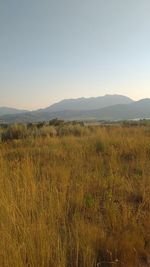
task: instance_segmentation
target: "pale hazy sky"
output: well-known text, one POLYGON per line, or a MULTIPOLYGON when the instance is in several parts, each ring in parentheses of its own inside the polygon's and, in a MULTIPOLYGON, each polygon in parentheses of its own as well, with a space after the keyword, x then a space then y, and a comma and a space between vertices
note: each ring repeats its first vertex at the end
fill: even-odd
POLYGON ((50 105, 52 103, 64 98, 69 98, 97 96, 116 93, 127 95, 135 99, 150 97, 150 0, 0 0, 0 106, 8 106, 33 109, 50 105))

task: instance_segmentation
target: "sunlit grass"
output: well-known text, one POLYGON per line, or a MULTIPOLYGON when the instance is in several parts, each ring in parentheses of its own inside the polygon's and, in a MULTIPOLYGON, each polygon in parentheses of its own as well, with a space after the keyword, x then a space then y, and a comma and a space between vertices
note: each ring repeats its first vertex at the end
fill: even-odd
POLYGON ((150 254, 150 127, 106 127, 92 126, 88 127, 74 126, 64 126, 54 129, 55 133, 51 135, 52 129, 42 130, 36 135, 28 129, 25 139, 9 140, 0 143, 0 266, 5 267, 94 267, 98 266, 143 267, 149 266, 150 254))

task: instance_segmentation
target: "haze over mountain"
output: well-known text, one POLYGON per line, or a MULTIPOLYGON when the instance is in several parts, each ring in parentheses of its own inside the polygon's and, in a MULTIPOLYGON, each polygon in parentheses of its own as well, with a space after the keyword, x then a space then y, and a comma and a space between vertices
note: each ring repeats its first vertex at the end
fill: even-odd
MULTIPOLYGON (((91 110, 98 109, 113 105, 120 104, 126 104, 131 103, 134 101, 130 98, 125 96, 114 94, 116 95, 108 95, 96 97, 88 98, 83 98, 85 97, 74 99, 65 99, 59 102, 55 103, 50 106, 43 109, 40 109, 36 111, 38 112, 54 112, 66 110, 91 110)), ((30 112, 27 110, 21 110, 13 108, 5 107, 0 107, 0 116, 4 115, 17 114, 21 113, 30 112)))
POLYGON ((128 104, 133 102, 134 101, 130 98, 125 96, 114 94, 116 95, 108 95, 96 97, 88 98, 69 99, 65 99, 59 102, 54 104, 43 110, 44 111, 49 111, 56 112, 54 111, 73 110, 91 110, 98 109, 106 107, 113 105, 120 104, 128 104))
POLYGON ((8 114, 12 115, 10 114, 18 114, 26 112, 29 112, 26 110, 22 110, 13 108, 5 107, 0 107, 0 116, 8 114))
POLYGON ((64 100, 50 106, 50 107, 40 110, 29 112, 22 112, 18 111, 18 113, 14 114, 6 114, 0 117, 0 121, 5 123, 20 122, 29 122, 48 121, 55 118, 67 120, 98 120, 96 121, 105 120, 115 121, 118 120, 124 120, 143 119, 150 118, 150 98, 140 100, 138 101, 134 101, 126 96, 114 95, 105 95, 107 96, 85 99, 87 98, 74 99, 64 100))

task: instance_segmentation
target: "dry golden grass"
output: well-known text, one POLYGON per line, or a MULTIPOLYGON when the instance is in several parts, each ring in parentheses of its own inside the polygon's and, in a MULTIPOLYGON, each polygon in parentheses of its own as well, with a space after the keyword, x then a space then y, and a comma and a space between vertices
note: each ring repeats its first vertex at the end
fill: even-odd
POLYGON ((0 143, 0 267, 94 267, 98 266, 107 267, 113 266, 124 267, 150 267, 150 127, 105 127, 93 126, 84 128, 77 132, 65 135, 52 137, 47 135, 34 138, 29 136, 21 140, 14 140, 0 143))

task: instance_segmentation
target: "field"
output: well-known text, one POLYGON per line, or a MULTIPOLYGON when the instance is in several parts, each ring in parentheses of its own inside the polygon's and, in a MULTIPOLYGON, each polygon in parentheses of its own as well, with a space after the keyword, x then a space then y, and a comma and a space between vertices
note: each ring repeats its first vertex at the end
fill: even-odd
POLYGON ((7 129, 1 128, 0 155, 0 267, 6 267, 117 267, 150 267, 150 129, 148 125, 131 126, 127 125, 106 126, 61 125, 49 126, 40 125, 39 127, 31 125, 25 126, 11 126, 7 129))

